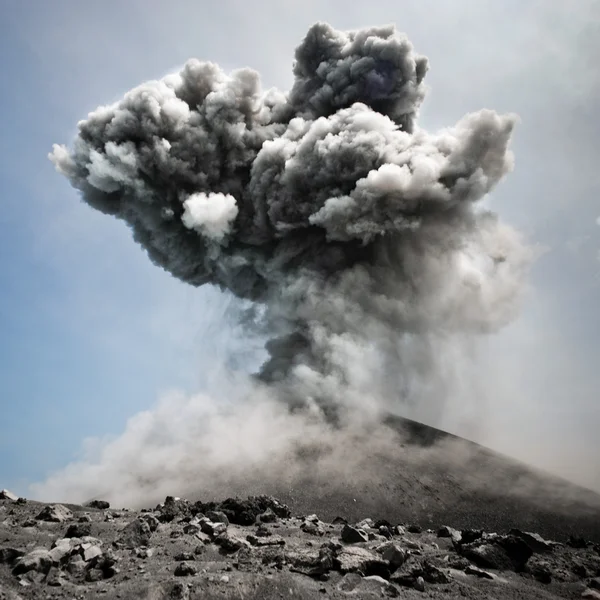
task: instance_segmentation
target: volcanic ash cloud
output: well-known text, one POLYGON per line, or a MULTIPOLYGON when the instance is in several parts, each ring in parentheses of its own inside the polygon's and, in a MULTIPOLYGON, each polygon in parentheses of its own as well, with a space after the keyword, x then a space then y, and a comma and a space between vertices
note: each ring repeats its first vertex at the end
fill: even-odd
POLYGON ((430 388, 440 379, 449 340, 495 331, 514 317, 531 253, 516 232, 478 204, 513 166, 508 146, 516 117, 485 110, 467 115, 455 125, 431 134, 416 124, 428 63, 392 25, 342 33, 320 22, 311 28, 295 53, 293 88, 288 92, 261 89, 258 73, 246 68, 227 74, 213 63, 191 59, 179 73, 135 87, 114 105, 100 107, 79 124, 79 133, 70 148, 56 145, 49 157, 91 207, 125 221, 153 263, 194 287, 212 283, 262 308, 251 325, 268 335, 268 358, 258 376, 294 406, 315 405, 333 414, 356 414, 372 408, 377 397, 389 402, 436 395, 430 388))

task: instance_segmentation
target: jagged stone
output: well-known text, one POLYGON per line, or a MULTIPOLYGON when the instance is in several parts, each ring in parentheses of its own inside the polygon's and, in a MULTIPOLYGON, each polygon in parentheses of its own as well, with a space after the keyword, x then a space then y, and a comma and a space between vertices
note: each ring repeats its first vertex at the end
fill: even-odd
POLYGON ((102 500, 96 499, 98 500, 93 500, 86 504, 87 507, 96 509, 101 510, 106 510, 110 508, 110 505, 108 501, 102 500))
POLYGON ((346 543, 351 544, 365 542, 369 541, 368 535, 363 529, 351 526, 346 524, 343 528, 341 534, 341 539, 346 543))
POLYGON ((252 496, 244 500, 237 498, 229 498, 220 503, 212 502, 207 503, 199 502, 195 503, 193 509, 195 513, 205 513, 211 510, 218 510, 224 512, 231 524, 242 525, 250 525, 255 523, 258 515, 265 513, 270 508, 278 518, 288 518, 292 515, 289 507, 270 496, 252 496))
POLYGON ((588 588, 582 593, 581 597, 588 600, 600 600, 600 592, 597 591, 593 589, 588 588))
POLYGON ((177 566, 174 571, 174 576, 192 576, 197 574, 197 568, 192 564, 188 562, 180 562, 177 566))
POLYGON ((169 523, 177 519, 181 519, 192 515, 192 505, 186 500, 171 496, 167 496, 162 504, 158 506, 156 510, 158 514, 156 518, 163 523, 169 523))
POLYGON ((12 571, 14 575, 19 575, 24 574, 30 571, 46 574, 52 565, 52 560, 47 549, 38 548, 18 559, 15 564, 12 571))
POLYGON ((19 497, 8 490, 7 489, 4 489, 0 490, 0 500, 5 500, 16 501, 20 498, 19 497))
POLYGON ((381 596, 381 595, 394 598, 401 596, 398 588, 388 581, 381 577, 376 575, 372 575, 370 576, 362 577, 356 586, 351 590, 360 597, 363 595, 368 595, 375 594, 381 596))
POLYGON ((285 545, 285 540, 279 536, 273 536, 265 538, 263 537, 258 537, 254 535, 250 534, 246 536, 246 540, 253 546, 260 547, 285 545))
POLYGON ((128 548, 133 549, 140 546, 148 546, 152 535, 151 529, 148 523, 142 518, 138 518, 129 523, 122 531, 118 539, 118 542, 128 548))
POLYGON ((412 524, 407 526, 406 530, 410 533, 416 534, 420 534, 422 532, 422 528, 418 525, 416 524, 412 524))
POLYGON ((461 539, 461 534, 458 530, 448 526, 442 526, 437 532, 437 537, 442 538, 450 538, 459 542, 461 539))
POLYGON ((205 516, 213 523, 223 523, 227 526, 229 526, 229 520, 223 511, 208 511, 205 516))
POLYGON ((189 552, 180 552, 174 556, 174 560, 179 562, 190 561, 194 561, 195 559, 195 555, 189 552))
POLYGON ((270 506, 266 511, 260 514, 256 517, 256 521, 260 523, 274 523, 278 521, 278 517, 270 506))
POLYGON ((50 522, 63 522, 73 518, 73 514, 69 509, 62 505, 58 504, 54 505, 49 505, 45 507, 36 517, 37 520, 45 521, 50 522))
POLYGON ((200 522, 201 531, 205 533, 210 536, 217 536, 222 534, 226 532, 227 528, 227 524, 220 522, 215 523, 206 518, 201 519, 200 522))
POLYGON ((390 575, 389 568, 389 564, 381 557, 375 553, 362 547, 349 546, 341 549, 334 558, 334 564, 337 570, 343 573, 350 572, 360 572, 363 576, 372 575, 379 575, 389 579, 390 575))
POLYGON ((227 554, 232 554, 238 551, 242 548, 246 547, 250 547, 250 543, 247 541, 234 536, 230 536, 226 534, 225 535, 221 535, 215 538, 214 543, 221 548, 222 553, 227 554))
POLYGON ((0 564, 7 564, 11 565, 18 559, 25 555, 25 552, 11 547, 4 547, 0 549, 0 564))
POLYGON ((567 541, 567 545, 573 548, 578 549, 584 549, 588 547, 588 543, 583 537, 571 535, 567 541))
POLYGON ((465 568, 464 572, 467 574, 476 576, 480 578, 490 579, 491 580, 495 579, 495 576, 488 572, 476 567, 470 565, 465 568))
POLYGON ((369 529, 373 528, 375 523, 374 523, 373 519, 369 518, 365 518, 354 525, 355 529, 369 529))
POLYGON ((423 592, 425 591, 425 582, 424 578, 419 576, 420 577, 417 577, 414 584, 414 588, 418 591, 423 592))
POLYGON ((540 553, 550 553, 554 550, 555 544, 552 542, 546 540, 536 533, 525 532, 518 529, 511 529, 509 534, 521 539, 530 547, 533 552, 540 553))
POLYGON ((315 515, 311 515, 304 520, 300 527, 301 531, 310 535, 318 536, 322 536, 325 534, 325 530, 324 525, 315 515))
POLYGON ((69 526, 65 534, 65 538, 80 538, 91 535, 91 525, 88 523, 77 523, 69 526))
POLYGON ((381 554, 383 559, 387 561, 393 569, 397 569, 405 563, 407 556, 407 554, 405 550, 397 544, 392 542, 387 542, 377 548, 377 552, 381 554))
POLYGON ((93 545, 87 548, 83 549, 83 553, 82 555, 85 562, 89 562, 101 556, 103 553, 102 549, 98 546, 93 545))

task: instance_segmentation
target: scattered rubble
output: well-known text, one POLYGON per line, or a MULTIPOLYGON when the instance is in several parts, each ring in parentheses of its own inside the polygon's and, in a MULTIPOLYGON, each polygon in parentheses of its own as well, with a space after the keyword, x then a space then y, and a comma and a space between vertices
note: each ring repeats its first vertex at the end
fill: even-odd
POLYGON ((0 525, 6 544, 0 544, 0 598, 8 597, 1 586, 8 586, 12 592, 41 589, 40 597, 71 599, 108 594, 108 589, 125 590, 115 597, 202 598, 207 586, 221 586, 221 596, 261 581, 287 581, 284 595, 297 586, 306 586, 305 598, 339 594, 362 598, 401 597, 407 593, 441 591, 449 598, 462 595, 463 586, 469 585, 469 598, 501 597, 498 586, 509 580, 512 586, 543 586, 547 597, 559 598, 568 587, 577 596, 593 599, 600 596, 600 556, 594 543, 574 537, 566 545, 545 539, 535 533, 514 528, 503 534, 474 529, 459 530, 445 525, 434 531, 367 518, 351 525, 342 516, 327 524, 314 514, 293 518, 288 507, 273 498, 262 496, 205 503, 170 497, 153 509, 112 512, 107 502, 94 501, 83 507, 11 502, 11 516, 0 525), (155 592, 128 592, 145 585, 155 585, 155 592), (494 585, 493 593, 485 590, 494 585))

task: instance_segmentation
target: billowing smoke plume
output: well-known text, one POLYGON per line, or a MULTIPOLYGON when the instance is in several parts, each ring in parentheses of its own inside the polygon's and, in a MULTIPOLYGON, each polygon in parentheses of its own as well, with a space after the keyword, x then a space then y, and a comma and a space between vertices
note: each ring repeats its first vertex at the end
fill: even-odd
POLYGON ((295 404, 324 407, 329 414, 354 413, 377 393, 391 402, 417 399, 446 366, 444 348, 453 335, 468 340, 472 335, 494 331, 512 319, 530 255, 517 233, 477 205, 513 166, 508 146, 516 117, 485 110, 465 116, 455 125, 433 134, 418 128, 417 113, 425 94, 424 79, 429 63, 391 26, 341 33, 324 24, 315 24, 295 52, 294 85, 289 93, 261 89, 258 73, 246 68, 227 75, 214 64, 190 59, 181 72, 134 88, 115 104, 97 109, 81 122, 73 147, 55 146, 50 158, 91 207, 125 221, 152 261, 186 283, 198 286, 211 283, 255 304, 253 325, 269 335, 268 358, 258 378, 277 385, 280 396, 295 404))

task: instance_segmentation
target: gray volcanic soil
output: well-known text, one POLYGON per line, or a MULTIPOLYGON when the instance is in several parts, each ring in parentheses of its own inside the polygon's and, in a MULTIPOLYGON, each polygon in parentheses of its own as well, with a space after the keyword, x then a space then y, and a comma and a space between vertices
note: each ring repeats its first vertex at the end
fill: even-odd
POLYGON ((600 547, 584 540, 571 539, 572 546, 546 541, 539 536, 518 531, 503 536, 473 530, 460 532, 447 527, 436 532, 413 526, 365 520, 350 527, 340 520, 327 524, 314 515, 293 517, 287 507, 270 497, 254 497, 246 501, 228 500, 216 505, 169 498, 153 510, 140 511, 43 504, 30 501, 0 500, 0 596, 1 600, 96 598, 192 599, 233 598, 279 599, 284 598, 371 598, 394 597, 538 599, 600 597, 600 547))
MULTIPOLYGON (((472 443, 411 421, 389 418, 388 424, 398 435, 392 461, 389 442, 378 446, 376 437, 349 453, 346 465, 337 457, 327 466, 327 448, 318 448, 295 460, 294 474, 275 483, 267 476, 247 485, 245 495, 262 486, 267 494, 279 494, 280 502, 269 496, 215 502, 206 495, 198 502, 170 498, 153 509, 111 509, 98 500, 89 505, 49 505, 0 494, 0 600, 39 598, 146 598, 150 599, 241 598, 273 599, 296 598, 464 597, 469 598, 600 598, 600 496, 472 443)), ((243 493, 233 486, 230 494, 243 493)))

